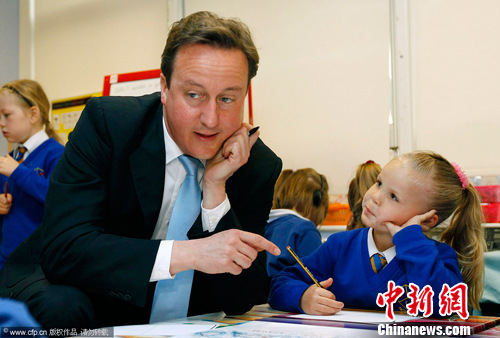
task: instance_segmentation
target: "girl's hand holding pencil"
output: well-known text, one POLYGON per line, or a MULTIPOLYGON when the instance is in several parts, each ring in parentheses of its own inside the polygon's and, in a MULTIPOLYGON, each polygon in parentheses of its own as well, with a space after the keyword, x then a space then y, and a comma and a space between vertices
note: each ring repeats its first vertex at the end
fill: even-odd
POLYGON ((8 193, 8 184, 6 181, 3 194, 0 194, 0 215, 4 215, 9 213, 12 203, 12 195, 8 193))
POLYGON ((289 245, 287 249, 306 272, 315 284, 311 285, 304 293, 301 297, 300 302, 300 306, 305 313, 312 315, 332 315, 338 312, 343 308, 344 304, 341 302, 336 301, 335 295, 330 291, 325 289, 332 285, 334 279, 330 278, 319 283, 314 276, 291 248, 289 245))
POLYGON ((292 250, 290 246, 287 246, 287 249, 297 261, 300 265, 306 272, 311 278, 314 283, 319 287, 322 288, 322 287, 318 282, 316 279, 308 269, 302 262, 295 252, 292 250))
POLYGON ((335 295, 330 291, 325 289, 332 285, 333 281, 332 277, 328 279, 319 283, 322 287, 318 287, 315 285, 311 285, 302 295, 300 301, 300 306, 305 313, 312 315, 332 315, 342 310, 344 306, 343 302, 336 301, 335 295))

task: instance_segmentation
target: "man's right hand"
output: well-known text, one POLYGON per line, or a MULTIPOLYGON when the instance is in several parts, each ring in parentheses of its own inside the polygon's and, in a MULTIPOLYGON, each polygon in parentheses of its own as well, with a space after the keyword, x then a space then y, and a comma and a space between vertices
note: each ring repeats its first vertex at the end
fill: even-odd
POLYGON ((209 274, 226 273, 237 275, 241 273, 243 269, 249 268, 257 256, 258 252, 265 250, 272 254, 277 256, 281 253, 280 249, 273 243, 261 236, 253 233, 235 229, 230 229, 202 239, 183 241, 174 241, 170 269, 172 275, 182 271, 193 269, 209 274))
POLYGON ((226 182, 229 177, 248 161, 251 149, 257 140, 260 134, 258 131, 250 137, 247 132, 253 127, 245 122, 238 130, 225 141, 221 148, 215 156, 206 162, 203 187, 203 207, 207 209, 213 209, 222 203, 226 197, 226 182))

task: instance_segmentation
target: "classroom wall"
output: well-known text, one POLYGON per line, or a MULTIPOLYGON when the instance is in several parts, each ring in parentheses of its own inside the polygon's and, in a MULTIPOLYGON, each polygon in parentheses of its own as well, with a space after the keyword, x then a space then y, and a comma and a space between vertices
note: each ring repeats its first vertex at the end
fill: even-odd
MULTIPOLYGON (((0 0, 0 86, 5 83, 18 79, 19 61, 19 3, 15 1, 0 0)), ((5 138, 0 137, 0 156, 1 156, 8 152, 8 143, 5 138)))
POLYGON ((326 175, 332 193, 346 193, 348 181, 355 171, 357 164, 371 159, 385 163, 389 158, 388 142, 389 86, 388 68, 389 28, 389 3, 385 0, 327 0, 305 1, 299 0, 277 1, 216 1, 190 0, 186 2, 186 15, 199 10, 210 10, 225 16, 237 16, 249 25, 259 50, 261 60, 258 74, 252 82, 252 91, 254 106, 254 123, 261 126, 261 137, 283 160, 285 168, 295 168, 312 167, 326 175))
POLYGON ((19 59, 19 5, 17 2, 13 1, 0 0, 0 41, 2 48, 0 48, 0 84, 18 79, 19 59))
POLYGON ((416 148, 427 149, 437 149, 450 159, 459 163, 468 175, 500 175, 500 38, 500 22, 497 17, 500 12, 500 0, 482 0, 478 1, 466 0, 412 0, 412 5, 414 33, 413 38, 413 76, 416 148))
MULTIPOLYGON (((254 123, 261 126, 261 138, 284 160, 284 168, 313 167, 327 176, 333 194, 344 194, 358 164, 369 159, 385 164, 390 158, 388 118, 390 106, 389 55, 390 39, 390 19, 389 0, 271 0, 184 0, 186 14, 201 10, 212 10, 223 16, 239 17, 251 27, 261 58, 259 71, 252 83, 254 123)), ((410 0, 411 22, 413 136, 415 148, 434 149, 458 163, 469 173, 500 174, 500 161, 497 150, 500 143, 498 84, 500 43, 495 33, 500 30, 495 13, 500 13, 500 0, 410 0)), ((52 99, 60 99, 101 91, 103 76, 110 74, 158 68, 168 29, 169 0, 75 0, 69 1, 37 0, 35 12, 35 79, 41 82, 52 99)), ((21 49, 27 45, 29 30, 21 30, 21 49)), ((29 74, 27 62, 21 62, 19 74, 29 74)), ((22 0, 21 17, 26 16, 26 0, 22 0)))
POLYGON ((102 91, 104 75, 159 68, 160 58, 164 45, 167 32, 167 0, 73 0, 69 1, 47 0, 35 0, 35 77, 44 87, 52 100, 94 93, 102 91))

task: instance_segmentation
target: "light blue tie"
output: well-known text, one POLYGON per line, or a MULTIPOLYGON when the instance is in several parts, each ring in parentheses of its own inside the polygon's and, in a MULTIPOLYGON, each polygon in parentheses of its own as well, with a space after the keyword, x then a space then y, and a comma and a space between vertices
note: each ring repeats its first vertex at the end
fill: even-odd
MULTIPOLYGON (((186 171, 186 176, 181 186, 173 209, 168 228, 166 240, 188 240, 187 233, 195 221, 199 214, 201 209, 201 193, 197 178, 197 172, 200 161, 198 159, 185 155, 181 155, 179 159, 186 171)), ((186 317, 188 310, 194 271, 188 270, 176 274, 174 279, 161 280, 157 282, 150 319, 150 323, 165 321, 171 319, 186 317)))

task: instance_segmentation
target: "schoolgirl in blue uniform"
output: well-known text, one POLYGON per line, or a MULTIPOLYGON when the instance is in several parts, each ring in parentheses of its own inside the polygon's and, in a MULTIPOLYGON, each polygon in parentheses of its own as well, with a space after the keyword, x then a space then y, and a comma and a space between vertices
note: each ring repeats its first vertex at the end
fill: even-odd
POLYGON ((271 241, 279 247, 282 253, 279 257, 267 253, 267 270, 269 277, 273 277, 284 268, 295 264, 296 260, 286 249, 289 245, 300 258, 309 255, 322 244, 321 235, 317 228, 324 220, 328 212, 329 202, 327 178, 310 167, 296 170, 283 170, 275 185, 275 191, 273 201, 273 205, 265 231, 265 238, 271 241))
POLYGON ((362 202, 365 194, 377 180, 378 176, 382 170, 381 166, 377 163, 371 160, 369 160, 359 165, 356 171, 355 177, 350 181, 347 196, 348 203, 352 213, 347 223, 346 230, 350 230, 358 228, 363 228, 367 227, 361 222, 362 206, 362 202))
POLYGON ((49 177, 64 150, 61 140, 53 128, 49 118, 50 103, 42 88, 37 82, 30 80, 18 80, 6 84, 0 88, 0 126, 3 135, 8 142, 18 144, 13 151, 0 159, 0 223, 0 269, 12 251, 41 224, 45 199, 49 184, 49 177))
MULTIPOLYGON (((303 262, 324 288, 317 287, 299 264, 285 269, 272 280, 269 304, 279 310, 317 315, 332 315, 344 308, 383 310, 376 304, 377 294, 386 293, 389 280, 408 290, 409 283, 415 284, 421 289, 428 285, 434 290, 433 303, 433 315, 439 315, 439 295, 444 283, 451 287, 463 281, 468 285, 468 303, 478 309, 483 286, 485 241, 481 223, 481 210, 479 196, 459 167, 435 153, 418 151, 403 155, 390 161, 383 169, 376 182, 364 196, 363 203, 362 221, 368 227, 331 235, 325 244, 309 256, 304 258, 303 262), (441 235, 439 242, 429 239, 423 234, 453 214, 451 222, 441 235), (377 262, 374 257, 382 257, 377 262)), ((409 300, 403 295, 393 309, 405 311, 409 300)))

